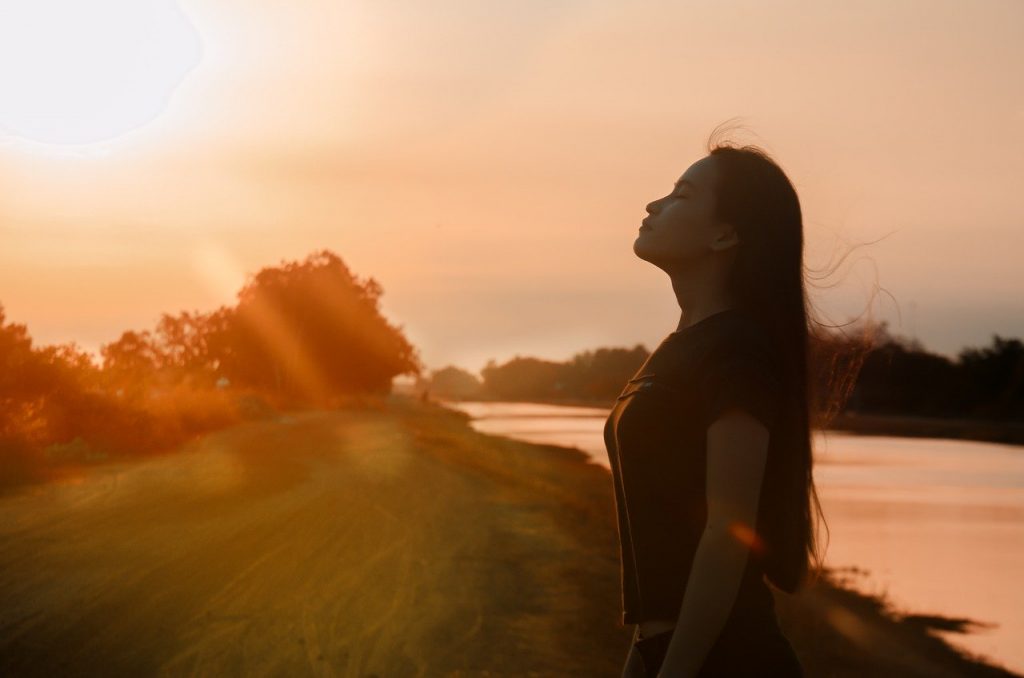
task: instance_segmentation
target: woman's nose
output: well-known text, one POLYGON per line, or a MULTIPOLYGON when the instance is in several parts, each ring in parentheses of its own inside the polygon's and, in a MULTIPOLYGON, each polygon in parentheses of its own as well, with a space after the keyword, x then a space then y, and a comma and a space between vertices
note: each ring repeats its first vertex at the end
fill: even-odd
POLYGON ((647 204, 646 208, 645 208, 648 214, 652 215, 655 213, 655 209, 657 204, 657 200, 647 204))

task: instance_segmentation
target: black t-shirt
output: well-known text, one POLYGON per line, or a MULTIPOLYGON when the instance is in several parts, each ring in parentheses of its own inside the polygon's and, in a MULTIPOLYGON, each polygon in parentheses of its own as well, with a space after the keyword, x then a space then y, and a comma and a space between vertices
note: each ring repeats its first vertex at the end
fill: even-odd
MULTIPOLYGON (((620 545, 623 624, 636 624, 653 618, 677 620, 694 555, 706 523, 706 429, 725 408, 735 405, 749 412, 772 430, 779 416, 781 391, 777 361, 756 321, 742 309, 731 309, 710 316, 665 338, 626 385, 605 422, 604 437, 613 478, 620 545)), ((773 598, 765 582, 758 550, 753 547, 732 614, 751 619, 774 619, 773 598)), ((772 462, 776 436, 770 436, 768 464, 772 462)), ((754 534, 761 535, 762 502, 754 534)))

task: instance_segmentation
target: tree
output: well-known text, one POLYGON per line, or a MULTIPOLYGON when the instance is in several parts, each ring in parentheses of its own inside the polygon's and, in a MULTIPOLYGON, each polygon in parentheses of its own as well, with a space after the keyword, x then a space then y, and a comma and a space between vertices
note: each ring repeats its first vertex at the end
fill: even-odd
POLYGON ((234 383, 242 383, 282 393, 307 402, 326 402, 333 396, 350 393, 388 393, 394 375, 421 373, 422 366, 416 350, 405 338, 400 327, 393 326, 380 314, 379 301, 383 288, 373 279, 361 280, 354 276, 338 256, 326 250, 310 255, 304 262, 292 262, 260 270, 238 293, 238 306, 209 319, 213 329, 208 339, 211 358, 217 359, 218 369, 234 383))
POLYGON ((468 371, 454 366, 449 366, 432 372, 429 382, 429 387, 435 394, 446 397, 466 399, 476 397, 480 394, 482 386, 481 381, 474 375, 468 371))

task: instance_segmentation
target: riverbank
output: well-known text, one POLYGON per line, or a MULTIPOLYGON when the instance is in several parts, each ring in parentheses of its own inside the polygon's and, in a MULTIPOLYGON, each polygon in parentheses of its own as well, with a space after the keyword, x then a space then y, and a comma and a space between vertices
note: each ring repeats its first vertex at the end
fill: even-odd
MULTIPOLYGON (((99 467, 72 482, 34 487, 0 500, 0 675, 110 675, 249 674, 377 676, 560 675, 618 676, 634 629, 619 627, 617 543, 609 475, 576 449, 519 442, 473 431, 465 414, 396 396, 367 409, 302 413, 236 426, 207 436, 175 454, 145 462, 99 467)), ((970 659, 928 633, 928 628, 947 628, 958 621, 902 617, 878 600, 846 590, 837 582, 823 581, 794 597, 778 597, 779 619, 811 676, 1013 676, 970 659)))
POLYGON ((964 419, 942 419, 922 417, 859 414, 839 414, 832 423, 831 429, 866 435, 879 435, 959 439, 1020 445, 1024 445, 1024 423, 1008 422, 999 422, 964 419))
MULTIPOLYGON (((902 415, 887 415, 844 413, 836 416, 828 429, 856 434, 959 439, 1020 445, 1024 445, 1024 423, 908 416, 902 415)), ((542 404, 610 409, 614 402, 603 399, 558 398, 554 399, 533 399, 525 402, 542 404)), ((487 399, 473 399, 477 402, 487 402, 487 399)), ((494 400, 498 402, 519 402, 504 400, 494 400)))

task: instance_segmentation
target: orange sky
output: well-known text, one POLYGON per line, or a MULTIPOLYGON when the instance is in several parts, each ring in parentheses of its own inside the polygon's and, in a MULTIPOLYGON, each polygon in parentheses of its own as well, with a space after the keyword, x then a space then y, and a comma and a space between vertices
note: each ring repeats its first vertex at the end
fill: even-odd
POLYGON ((631 253, 646 202, 661 196, 701 151, 714 126, 736 116, 750 131, 742 139, 767 147, 787 170, 802 199, 809 266, 822 267, 849 242, 883 239, 853 255, 860 262, 840 268, 841 285, 815 293, 814 302, 837 323, 864 310, 875 278, 896 300, 881 295, 874 310, 899 333, 916 335, 931 350, 952 355, 964 345, 989 344, 992 334, 1024 337, 1023 212, 1018 184, 1024 176, 1024 3, 1004 2, 791 3, 433 2, 308 1, 263 8, 240 0, 190 0, 181 4, 201 36, 204 54, 159 118, 112 141, 77 150, 0 138, 0 300, 10 321, 26 323, 38 344, 73 340, 91 351, 128 329, 152 328, 161 311, 210 310, 232 300, 246 273, 326 247, 337 252, 359 276, 374 276, 384 287, 383 308, 435 368, 452 363, 471 369, 518 354, 561 360, 589 347, 645 343, 650 349, 677 325, 679 312, 665 274, 631 253))

